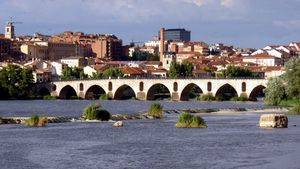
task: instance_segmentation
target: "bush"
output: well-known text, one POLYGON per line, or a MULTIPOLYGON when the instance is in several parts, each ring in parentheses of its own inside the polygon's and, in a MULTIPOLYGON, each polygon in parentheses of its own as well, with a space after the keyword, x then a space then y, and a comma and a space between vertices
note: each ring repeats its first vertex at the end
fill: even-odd
POLYGON ((265 90, 265 99, 264 99, 266 103, 270 105, 274 105, 276 106, 280 104, 280 102, 286 98, 285 87, 283 81, 278 77, 269 80, 267 88, 265 90))
POLYGON ((107 121, 111 118, 111 114, 106 110, 101 108, 101 106, 99 105, 94 104, 89 106, 84 109, 84 115, 83 113, 84 119, 89 120, 96 120, 107 121))
POLYGON ((194 116, 188 113, 184 113, 179 116, 178 121, 175 126, 179 128, 205 128, 207 127, 206 123, 202 117, 198 116, 194 116))
POLYGON ((163 118, 163 106, 161 104, 157 103, 153 103, 150 107, 148 112, 148 116, 149 115, 155 118, 159 119, 163 118))
POLYGON ((109 96, 106 94, 104 94, 100 96, 99 99, 102 100, 109 100, 109 96))
POLYGON ((217 99, 211 94, 201 94, 203 95, 199 96, 197 100, 204 101, 214 101, 217 99))
POLYGON ((57 97, 49 95, 45 95, 47 96, 43 96, 43 100, 56 100, 57 98, 57 97))
POLYGON ((70 100, 82 100, 82 98, 78 96, 72 96, 71 95, 70 100))
POLYGON ((40 117, 37 115, 32 115, 31 118, 27 119, 25 122, 26 125, 32 127, 44 127, 48 122, 48 121, 47 117, 40 117))
POLYGON ((231 101, 248 101, 249 100, 247 96, 248 95, 242 94, 240 97, 236 97, 238 96, 232 98, 231 101))
POLYGON ((295 115, 300 115, 300 105, 297 105, 295 106, 291 109, 289 111, 290 114, 295 115))

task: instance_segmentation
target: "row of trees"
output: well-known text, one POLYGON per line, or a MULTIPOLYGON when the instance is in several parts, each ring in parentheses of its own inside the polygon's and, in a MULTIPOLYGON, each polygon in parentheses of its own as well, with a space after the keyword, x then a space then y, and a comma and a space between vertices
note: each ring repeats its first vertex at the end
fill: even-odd
POLYGON ((228 69, 222 70, 222 71, 220 75, 220 77, 227 78, 244 77, 259 77, 259 75, 258 74, 253 72, 246 68, 238 67, 231 65, 226 68, 228 69))
POLYGON ((178 63, 174 61, 172 63, 171 61, 170 67, 170 71, 169 69, 168 76, 171 78, 178 78, 182 77, 180 78, 192 77, 193 75, 193 66, 190 62, 186 61, 185 61, 181 64, 178 63))
POLYGON ((34 83, 33 79, 33 75, 31 70, 19 67, 19 66, 14 65, 10 65, 0 70, 0 99, 23 99, 30 98, 32 95, 32 88, 34 83))
POLYGON ((92 74, 94 75, 92 77, 88 77, 84 72, 82 68, 76 68, 78 67, 71 68, 67 67, 69 68, 64 69, 62 73, 61 79, 64 80, 72 80, 81 79, 85 79, 89 78, 94 79, 108 78, 110 77, 114 78, 119 77, 123 77, 124 75, 122 71, 118 68, 110 68, 106 70, 102 73, 98 72, 92 74))
POLYGON ((159 61, 159 55, 152 54, 148 52, 138 51, 137 52, 133 52, 133 54, 131 58, 129 58, 129 60, 136 61, 159 61))
POLYGON ((289 60, 285 65, 285 69, 286 73, 282 76, 270 79, 268 86, 265 91, 265 96, 266 94, 265 100, 267 104, 274 105, 278 105, 287 100, 295 100, 299 102, 300 104, 300 58, 296 58, 289 60))

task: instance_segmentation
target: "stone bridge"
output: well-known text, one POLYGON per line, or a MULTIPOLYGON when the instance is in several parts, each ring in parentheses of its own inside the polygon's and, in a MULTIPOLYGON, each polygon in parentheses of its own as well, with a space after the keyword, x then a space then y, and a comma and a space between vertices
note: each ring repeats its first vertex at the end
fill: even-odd
POLYGON ((98 80, 87 80, 65 81, 57 81, 38 89, 39 90, 45 93, 51 93, 52 96, 56 96, 62 99, 69 99, 73 97, 79 97, 85 99, 99 99, 100 95, 106 94, 109 98, 119 100, 134 98, 141 100, 153 100, 160 95, 168 95, 173 101, 177 101, 181 100, 184 101, 189 99, 189 95, 192 90, 197 93, 202 94, 206 94, 210 93, 214 96, 224 96, 228 95, 237 96, 246 95, 250 98, 255 98, 259 96, 266 87, 268 80, 266 79, 100 79, 98 80))

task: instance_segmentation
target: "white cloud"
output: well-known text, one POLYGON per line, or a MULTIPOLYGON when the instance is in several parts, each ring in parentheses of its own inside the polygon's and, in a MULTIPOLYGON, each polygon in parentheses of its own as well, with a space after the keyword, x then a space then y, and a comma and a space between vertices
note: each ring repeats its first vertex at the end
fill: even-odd
POLYGON ((234 1, 235 0, 221 0, 221 2, 220 2, 222 6, 229 7, 233 5, 234 1))
POLYGON ((204 5, 204 3, 208 0, 182 0, 187 3, 191 3, 196 5, 200 7, 203 5, 204 5))

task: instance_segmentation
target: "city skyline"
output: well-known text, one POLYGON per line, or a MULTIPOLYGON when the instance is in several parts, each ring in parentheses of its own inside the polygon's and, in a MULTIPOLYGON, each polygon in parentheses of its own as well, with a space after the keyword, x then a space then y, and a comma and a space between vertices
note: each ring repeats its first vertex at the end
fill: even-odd
MULTIPOLYGON (((156 0, 149 2, 134 0, 114 0, 109 2, 101 0, 77 0, 73 1, 47 0, 29 0, 25 2, 18 0, 5 1, 0 2, 0 24, 2 29, 11 16, 14 20, 23 22, 23 24, 16 25, 16 35, 31 34, 36 32, 47 34, 56 34, 65 31, 79 31, 87 33, 108 33, 115 34, 121 38, 126 43, 132 41, 145 41, 150 40, 157 34, 157 30, 161 27, 170 28, 184 28, 191 31, 192 40, 197 41, 204 41, 210 43, 216 43, 220 42, 241 47, 261 47, 266 45, 279 44, 286 44, 292 41, 298 41, 300 37, 299 31, 300 27, 300 15, 296 7, 300 5, 300 0, 292 0, 288 2, 281 0, 272 1, 268 0, 261 1, 255 0, 179 0, 174 1, 168 0, 164 0, 160 1, 156 0)), ((3 29, 0 33, 5 33, 3 29)))

